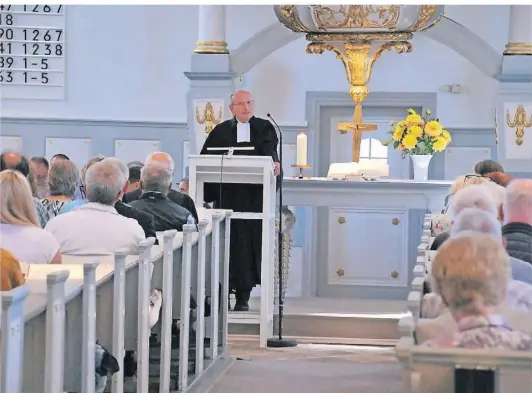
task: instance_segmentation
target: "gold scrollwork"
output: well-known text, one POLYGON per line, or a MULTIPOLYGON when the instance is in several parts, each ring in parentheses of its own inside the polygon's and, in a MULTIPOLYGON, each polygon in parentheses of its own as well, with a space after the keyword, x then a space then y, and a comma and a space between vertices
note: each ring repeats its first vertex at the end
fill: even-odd
POLYGON ((507 109, 506 118, 507 125, 511 128, 515 128, 516 130, 515 134, 516 136, 515 142, 518 146, 522 145, 524 136, 524 132, 525 128, 529 128, 532 127, 532 114, 529 121, 527 119, 527 115, 523 105, 518 105, 512 121, 510 118, 510 113, 507 109))
POLYGON ((306 40, 309 41, 327 42, 334 41, 338 42, 359 41, 406 41, 413 38, 413 34, 409 32, 371 33, 353 33, 310 33, 306 35, 306 40))
POLYGON ((288 28, 296 32, 308 32, 310 29, 306 28, 299 18, 297 14, 296 5, 280 5, 280 12, 283 17, 286 21, 282 21, 288 28))
POLYGON ((314 7, 314 15, 320 30, 339 28, 380 28, 392 30, 396 27, 400 13, 400 6, 396 5, 381 5, 377 6, 371 5, 357 5, 323 6, 319 5, 314 7))
POLYGON ((201 125, 205 124, 205 132, 207 136, 212 132, 214 126, 220 123, 222 119, 222 108, 219 109, 218 117, 216 117, 214 113, 214 109, 210 100, 205 106, 203 117, 200 116, 199 108, 196 106, 196 118, 197 122, 201 125))
MULTIPOLYGON (((420 5, 419 15, 415 22, 410 26, 409 26, 407 30, 414 31, 425 29, 429 27, 430 20, 434 17, 438 10, 438 5, 420 5)), ((433 24, 437 22, 436 20, 433 24)))

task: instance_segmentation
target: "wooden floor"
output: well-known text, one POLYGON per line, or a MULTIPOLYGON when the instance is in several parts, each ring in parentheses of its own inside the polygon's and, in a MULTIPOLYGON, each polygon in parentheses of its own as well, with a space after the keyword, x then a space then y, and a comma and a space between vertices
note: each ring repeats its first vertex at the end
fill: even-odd
MULTIPOLYGON (((306 342, 378 345, 393 345, 399 338, 397 327, 398 320, 407 313, 406 301, 341 299, 331 298, 286 298, 285 305, 284 331, 286 336, 296 337, 306 342)), ((259 314, 259 298, 251 298, 249 312, 229 312, 230 333, 236 335, 258 335, 257 319, 259 314)))

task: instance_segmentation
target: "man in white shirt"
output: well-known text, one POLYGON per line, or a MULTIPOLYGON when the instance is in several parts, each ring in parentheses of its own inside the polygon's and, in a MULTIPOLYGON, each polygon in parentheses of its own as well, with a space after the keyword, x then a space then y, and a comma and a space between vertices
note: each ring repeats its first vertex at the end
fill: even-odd
POLYGON ((48 222, 45 229, 51 232, 59 242, 61 254, 80 255, 89 255, 112 254, 119 250, 128 250, 131 255, 139 254, 138 243, 146 237, 143 230, 136 220, 119 215, 113 205, 122 197, 124 186, 127 180, 122 172, 113 162, 102 161, 90 166, 85 175, 85 189, 88 203, 75 210, 57 216, 48 222))

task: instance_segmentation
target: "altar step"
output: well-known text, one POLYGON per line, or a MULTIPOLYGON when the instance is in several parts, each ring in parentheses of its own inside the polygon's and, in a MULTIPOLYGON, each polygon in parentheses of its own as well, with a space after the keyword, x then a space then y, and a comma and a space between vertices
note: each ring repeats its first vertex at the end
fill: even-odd
MULTIPOLYGON (((315 298, 288 298, 285 303, 283 330, 284 336, 294 337, 303 342, 329 344, 387 345, 394 345, 400 338, 397 326, 399 319, 407 313, 406 301, 341 299, 315 298)), ((229 323, 229 335, 259 335, 258 314, 259 303, 257 299, 251 299, 249 312, 230 312, 229 323)), ((277 331, 277 315, 274 315, 274 330, 277 331)))

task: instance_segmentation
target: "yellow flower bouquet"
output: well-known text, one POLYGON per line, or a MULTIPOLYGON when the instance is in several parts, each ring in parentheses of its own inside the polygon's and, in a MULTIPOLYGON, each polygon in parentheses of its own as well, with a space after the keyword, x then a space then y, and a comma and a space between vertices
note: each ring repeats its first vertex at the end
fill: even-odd
POLYGON ((393 142, 393 147, 400 150, 403 156, 410 155, 431 155, 435 152, 441 152, 447 147, 451 140, 451 134, 445 129, 437 118, 431 118, 431 111, 426 109, 425 118, 412 109, 408 109, 408 116, 402 121, 389 123, 392 128, 388 133, 392 135, 392 139, 384 142, 385 146, 393 142))

